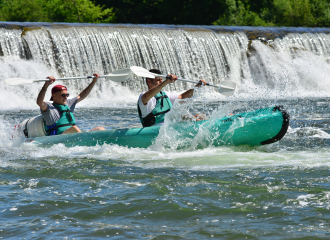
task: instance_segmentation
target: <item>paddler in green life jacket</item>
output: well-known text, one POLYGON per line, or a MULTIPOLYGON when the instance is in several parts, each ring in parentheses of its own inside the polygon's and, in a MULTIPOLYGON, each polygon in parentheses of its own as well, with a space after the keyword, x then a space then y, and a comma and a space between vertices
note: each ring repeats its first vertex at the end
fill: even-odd
MULTIPOLYGON (((39 93, 37 99, 37 103, 40 108, 43 119, 45 123, 45 128, 48 135, 57 135, 64 134, 81 132, 81 130, 76 126, 75 119, 73 115, 74 110, 77 103, 78 103, 87 97, 91 91, 98 79, 99 75, 95 73, 93 80, 88 87, 83 90, 78 96, 68 100, 69 94, 65 86, 61 85, 57 85, 52 88, 51 97, 50 101, 53 101, 53 103, 47 102, 44 101, 45 94, 49 85, 55 82, 55 78, 51 76, 48 82, 47 80, 39 93)), ((97 127, 90 130, 91 131, 106 130, 102 127, 97 127)))
MULTIPOLYGON (((176 99, 182 99, 191 98, 193 95, 194 89, 187 90, 187 91, 179 95, 162 91, 163 88, 167 85, 173 83, 177 80, 177 76, 171 74, 167 74, 172 78, 167 78, 163 81, 162 77, 154 77, 156 79, 146 78, 146 82, 148 86, 148 91, 141 93, 137 105, 138 111, 141 123, 142 123, 143 127, 149 127, 155 125, 159 125, 163 124, 165 115, 168 111, 169 112, 176 99)), ((160 70, 156 69, 151 69, 150 72, 158 74, 161 74, 160 70)), ((206 81, 202 79, 199 84, 195 85, 199 88, 201 84, 206 84, 206 81)), ((194 116, 197 121, 202 120, 199 115, 194 116)))

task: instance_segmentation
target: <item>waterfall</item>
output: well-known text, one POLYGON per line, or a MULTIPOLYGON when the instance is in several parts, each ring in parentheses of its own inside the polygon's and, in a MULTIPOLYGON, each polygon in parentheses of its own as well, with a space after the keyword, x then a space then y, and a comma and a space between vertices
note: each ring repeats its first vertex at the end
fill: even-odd
MULTIPOLYGON (((328 33, 329 29, 287 28, 218 27, 206 26, 130 25, 81 24, 4 23, 0 24, 0 63, 2 79, 12 77, 43 78, 50 74, 60 77, 90 75, 96 72, 100 74, 108 74, 115 70, 132 66, 140 66, 148 69, 153 68, 158 68, 164 73, 173 73, 182 78, 197 80, 202 78, 216 85, 225 80, 234 81, 239 85, 235 95, 243 97, 255 95, 258 91, 260 96, 285 97, 289 95, 314 92, 318 96, 320 91, 325 93, 330 90, 328 77, 330 69, 330 38, 328 33)), ((129 81, 120 84, 131 91, 137 93, 147 89, 143 79, 131 75, 129 81)), ((38 91, 35 87, 27 86, 19 86, 21 90, 14 90, 28 99, 38 91)), ((166 90, 177 91, 182 91, 192 86, 192 83, 177 82, 166 87, 166 90)), ((78 92, 88 85, 88 81, 66 81, 68 86, 78 92)), ((108 81, 99 81, 95 92, 109 91, 115 83, 108 81)))
MULTIPOLYGON (((247 46, 247 39, 244 33, 226 34, 218 34, 212 31, 192 31, 177 29, 155 28, 121 28, 117 27, 89 26, 90 27, 44 28, 23 32, 22 37, 29 47, 32 58, 47 64, 52 71, 56 72, 61 76, 69 76, 86 75, 95 72, 107 74, 117 69, 133 66, 141 66, 147 68, 157 68, 166 73, 174 73, 182 77, 195 79, 206 78, 216 83, 221 79, 226 79, 240 71, 238 67, 232 68, 227 66, 235 66, 241 62, 247 46)), ((139 89, 145 89, 145 83, 135 81, 132 87, 139 89)), ((188 86, 178 82, 174 87, 181 89, 188 86)))

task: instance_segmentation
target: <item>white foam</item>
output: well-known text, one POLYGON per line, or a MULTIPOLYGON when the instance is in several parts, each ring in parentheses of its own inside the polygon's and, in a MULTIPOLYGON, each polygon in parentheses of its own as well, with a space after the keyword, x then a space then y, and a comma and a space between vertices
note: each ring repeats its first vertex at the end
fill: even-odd
POLYGON ((301 48, 301 46, 296 44, 290 44, 284 39, 277 39, 269 46, 257 40, 252 41, 252 46, 255 50, 251 55, 249 59, 249 69, 242 69, 246 74, 242 79, 235 96, 242 99, 287 99, 299 97, 326 97, 330 96, 330 81, 328 77, 330 70, 329 57, 323 55, 319 55, 301 48), (289 49, 295 49, 295 51, 286 51, 282 48, 289 49))
MULTIPOLYGON (((77 107, 124 107, 136 101, 138 97, 138 93, 133 93, 126 87, 120 85, 109 80, 103 79, 99 79, 99 84, 92 92, 89 97, 77 105, 77 107)), ((38 109, 36 102, 38 94, 44 83, 42 82, 36 82, 29 84, 25 84, 13 86, 7 84, 3 82, 2 87, 0 90, 0 110, 27 109, 38 109)), ((2 58, 0 61, 0 69, 4 69, 0 73, 0 78, 3 81, 8 78, 40 79, 44 79, 48 76, 57 76, 57 72, 53 72, 41 63, 29 60, 24 60, 8 58, 2 58)), ((78 95, 83 90, 82 86, 86 87, 92 80, 83 80, 84 82, 81 87, 76 87, 77 80, 70 82, 71 80, 55 82, 59 84, 63 84, 68 86, 69 92, 72 97, 78 95)), ((45 101, 49 101, 51 95, 50 92, 51 88, 49 88, 45 96, 45 101)))
MULTIPOLYGON (((289 147, 277 144, 253 148, 244 146, 238 147, 210 147, 200 150, 194 148, 202 136, 196 137, 188 150, 174 150, 177 143, 173 137, 175 133, 168 127, 175 121, 181 121, 180 116, 194 109, 194 102, 206 103, 214 101, 228 101, 228 105, 210 111, 209 118, 218 118, 229 114, 239 106, 234 102, 259 99, 267 101, 271 99, 288 99, 330 96, 330 81, 328 77, 330 72, 329 57, 325 54, 311 51, 296 43, 292 43, 285 39, 276 39, 269 47, 257 40, 252 41, 252 46, 254 50, 249 58, 233 58, 229 63, 231 72, 227 80, 232 80, 238 83, 234 96, 228 97, 221 95, 211 87, 203 87, 192 100, 184 105, 177 105, 177 110, 167 115, 164 127, 154 146, 148 149, 130 149, 113 145, 109 145, 90 147, 76 147, 68 148, 61 144, 55 145, 49 148, 41 148, 31 144, 22 144, 23 138, 12 142, 11 137, 13 123, 17 123, 17 119, 7 119, 7 111, 34 110, 39 110, 35 101, 43 83, 36 83, 17 86, 9 86, 3 82, 0 92, 0 109, 3 113, 0 117, 0 162, 2 167, 11 166, 19 167, 21 163, 10 160, 25 159, 45 159, 51 163, 61 159, 50 160, 60 152, 63 160, 77 159, 89 157, 103 161, 117 160, 125 164, 148 168, 157 167, 174 167, 197 170, 202 169, 214 170, 227 168, 287 165, 294 166, 315 166, 324 165, 329 166, 329 149, 325 148, 290 151, 289 147), (173 144, 170 151, 161 144, 165 141, 173 144)), ((78 104, 76 108, 92 108, 96 107, 113 108, 134 108, 139 94, 139 89, 130 90, 129 88, 105 79, 100 79, 88 98, 78 104)), ((60 76, 41 61, 23 60, 13 56, 0 58, 0 76, 2 80, 13 77, 30 78, 44 78, 49 75, 60 76)), ((302 128, 290 129, 285 138, 291 138, 302 137, 328 139, 330 135, 319 128, 302 128)), ((89 84, 90 80, 76 80, 63 82, 68 86, 71 96, 77 95, 89 84)), ((207 76, 209 69, 200 58, 200 62, 196 61, 191 69, 185 65, 185 69, 180 69, 193 77, 197 69, 202 71, 198 76, 207 76)), ((50 99, 50 89, 46 94, 45 100, 50 99)), ((72 73, 77 74, 78 70, 69 69, 72 73)), ((177 89, 172 88, 181 94, 184 90, 177 89)), ((208 133, 201 131, 200 135, 208 133)))
MULTIPOLYGON (((320 55, 302 48, 300 45, 290 43, 284 39, 276 39, 271 46, 265 44, 257 40, 252 41, 252 46, 255 50, 248 59, 241 59, 239 64, 237 58, 234 65, 230 66, 233 73, 242 71, 243 75, 232 74, 230 79, 238 83, 237 88, 233 96, 227 97, 220 94, 212 87, 204 87, 207 94, 203 95, 203 99, 213 100, 236 101, 260 99, 290 99, 300 97, 330 97, 330 81, 328 77, 330 72, 329 56, 320 55), (286 49, 295 49, 295 51, 289 51, 286 49), (247 60, 249 64, 243 62, 247 60)), ((139 94, 140 89, 131 90, 127 87, 107 79, 100 79, 88 98, 76 106, 79 107, 124 107, 136 102, 139 94)), ((40 61, 24 60, 11 56, 9 57, 1 57, 0 62, 1 71, 0 76, 2 80, 13 77, 17 77, 29 79, 41 78, 45 78, 50 75, 57 76, 60 75, 40 61)), ((15 86, 11 86, 4 84, 0 91, 0 110, 15 109, 37 109, 36 98, 43 84, 44 83, 35 83, 15 86)), ((83 79, 81 80, 70 80, 59 82, 68 86, 71 96, 77 95, 89 84, 90 80, 83 79)), ((50 89, 46 94, 45 100, 50 99, 50 89)), ((184 90, 176 91, 181 94, 184 90)), ((138 80, 130 78, 132 82, 138 80)))
POLYGON ((301 127, 303 128, 298 128, 292 129, 291 127, 288 131, 288 135, 290 136, 299 137, 318 138, 325 139, 330 139, 330 134, 318 128, 312 127, 301 127))

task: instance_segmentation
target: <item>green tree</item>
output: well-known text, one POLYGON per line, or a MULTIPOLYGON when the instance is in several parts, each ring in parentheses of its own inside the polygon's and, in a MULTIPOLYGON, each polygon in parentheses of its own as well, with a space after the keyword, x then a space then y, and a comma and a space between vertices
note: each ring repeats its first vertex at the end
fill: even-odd
POLYGON ((244 3, 242 1, 238 0, 226 0, 226 4, 227 6, 226 10, 224 14, 220 16, 221 17, 212 24, 217 25, 226 25, 247 26, 267 26, 266 22, 260 18, 258 14, 249 10, 250 6, 245 7, 244 3))
POLYGON ((146 24, 180 24, 203 25, 209 25, 219 17, 224 11, 226 6, 225 4, 225 0, 95 0, 97 4, 104 5, 109 8, 113 7, 116 17, 116 22, 119 23, 146 24))
POLYGON ((309 0, 311 1, 312 9, 312 13, 315 18, 316 24, 315 22, 315 26, 322 27, 330 27, 330 1, 328 0, 309 0))
POLYGON ((24 22, 22 21, 33 22, 45 22, 49 21, 45 8, 44 0, 3 0, 0 5, 0 21, 19 21, 24 22))
POLYGON ((112 8, 104 9, 104 7, 96 5, 91 0, 0 0, 0 21, 9 21, 32 22, 75 22, 98 23, 105 23, 114 22, 115 18, 112 8))
POLYGON ((0 21, 43 22, 77 22, 100 23, 115 23, 152 24, 177 24, 208 25, 212 24, 219 25, 254 26, 287 26, 326 27, 330 27, 330 0, 217 0, 116 0, 0 0, 0 21))
POLYGON ((277 15, 277 20, 280 25, 285 26, 314 26, 316 22, 315 18, 312 14, 312 6, 309 1, 310 0, 274 0, 275 12, 276 17, 277 15))
POLYGON ((54 22, 74 22, 97 23, 105 23, 114 22, 115 17, 112 8, 104 9, 100 6, 96 5, 90 0, 47 0, 46 6, 49 15, 49 19, 54 22))

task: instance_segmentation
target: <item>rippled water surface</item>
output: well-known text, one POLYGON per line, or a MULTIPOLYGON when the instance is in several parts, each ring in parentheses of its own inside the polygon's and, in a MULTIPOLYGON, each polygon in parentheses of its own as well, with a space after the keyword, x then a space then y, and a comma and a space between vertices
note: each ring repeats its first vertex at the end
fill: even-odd
MULTIPOLYGON (((330 29, 295 28, 226 27, 145 25, 10 23, 2 22, 0 28, 0 134, 0 239, 240 239, 330 239, 330 89, 330 29), (172 73, 191 80, 203 79, 218 86, 225 79, 238 83, 233 96, 224 96, 207 86, 195 91, 193 99, 174 106, 154 144, 146 149, 109 145, 65 147, 62 143, 46 148, 24 142, 23 138, 12 138, 14 126, 40 113, 35 101, 43 83, 24 84, 17 86, 7 85, 4 80, 10 78, 39 79, 47 76, 64 77, 91 75, 95 72, 105 74, 135 65, 149 69, 158 67, 164 73, 172 73), (266 146, 206 147, 202 149, 188 148, 176 150, 178 138, 166 128, 188 112, 203 113, 211 119, 282 104, 290 115, 290 124, 287 134, 278 142, 266 146)), ((99 80, 87 98, 78 104, 74 114, 78 126, 85 131, 98 126, 113 129, 140 127, 136 105, 139 94, 146 89, 145 80, 131 74, 126 82, 120 83, 104 78, 99 80)), ((68 87, 70 96, 77 96, 91 81, 83 79, 58 82, 68 87)), ((165 91, 181 93, 194 86, 179 81, 166 87, 165 91)), ((50 87, 44 99, 50 99, 50 87)))
MULTIPOLYGON (((230 110, 239 111, 257 109, 266 105, 280 104, 285 106, 291 117, 290 127, 287 134, 280 142, 260 147, 211 147, 197 150, 139 149, 131 149, 114 145, 68 148, 60 144, 44 149, 31 144, 13 144, 7 129, 20 119, 24 119, 38 114, 37 110, 29 111, 22 110, 1 112, 3 133, 0 149, 1 166, 0 170, 1 198, 0 215, 0 237, 7 239, 45 239, 84 239, 88 238, 139 239, 208 239, 212 237, 227 239, 292 239, 297 238, 320 239, 329 237, 330 201, 329 98, 305 99, 296 100, 235 102, 210 102, 207 107, 203 104, 196 105, 200 110, 227 106, 230 110), (237 110, 233 106, 240 106, 237 110)), ((134 104, 127 104, 126 108, 77 108, 75 115, 81 128, 87 130, 96 125, 106 126, 107 129, 139 125, 134 104)))

